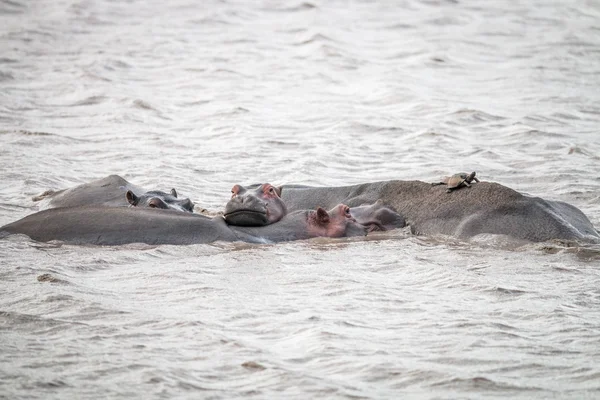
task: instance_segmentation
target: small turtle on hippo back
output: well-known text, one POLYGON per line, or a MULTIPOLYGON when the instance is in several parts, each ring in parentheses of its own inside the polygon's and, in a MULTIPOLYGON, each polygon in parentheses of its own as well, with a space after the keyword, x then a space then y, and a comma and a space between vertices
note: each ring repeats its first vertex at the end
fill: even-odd
POLYGON ((441 185, 447 185, 447 193, 449 193, 464 186, 471 188, 471 182, 480 182, 478 178, 476 178, 476 172, 474 171, 469 174, 463 172, 455 174, 451 176, 444 178, 442 182, 438 182, 432 183, 432 186, 441 185))

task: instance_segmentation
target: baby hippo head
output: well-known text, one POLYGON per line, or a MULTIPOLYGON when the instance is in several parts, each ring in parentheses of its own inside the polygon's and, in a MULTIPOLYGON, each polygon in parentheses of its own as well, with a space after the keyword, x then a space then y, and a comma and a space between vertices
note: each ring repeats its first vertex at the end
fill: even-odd
POLYGON ((178 199, 176 189, 171 189, 171 193, 167 193, 160 191, 149 191, 139 196, 136 195, 129 189, 126 194, 126 198, 130 205, 136 207, 144 207, 166 209, 170 209, 183 212, 193 212, 194 204, 189 198, 178 199))
POLYGON ((366 236, 368 229, 364 226, 358 223, 352 216, 349 207, 343 204, 339 204, 328 212, 319 206, 316 211, 310 211, 308 217, 308 229, 311 236, 334 237, 366 236))
POLYGON ((271 224, 280 220, 287 214, 287 209, 281 197, 281 188, 272 185, 268 183, 264 183, 252 189, 247 189, 240 185, 234 185, 231 191, 232 197, 225 206, 224 217, 226 222, 231 225, 244 226, 262 226, 271 224))
POLYGON ((404 227, 407 225, 404 217, 383 204, 382 200, 376 200, 378 201, 370 205, 363 205, 351 208, 351 215, 355 218, 357 222, 366 227, 370 232, 375 231, 385 231, 404 227))

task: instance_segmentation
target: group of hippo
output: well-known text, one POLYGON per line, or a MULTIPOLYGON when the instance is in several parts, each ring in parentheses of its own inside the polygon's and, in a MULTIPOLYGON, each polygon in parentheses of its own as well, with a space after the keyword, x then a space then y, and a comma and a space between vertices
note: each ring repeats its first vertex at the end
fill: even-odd
POLYGON ((174 188, 169 193, 137 187, 119 176, 114 175, 66 190, 45 193, 37 198, 46 209, 0 228, 0 237, 10 234, 24 234, 35 240, 45 242, 55 240, 75 244, 118 245, 131 243, 162 244, 196 244, 220 241, 242 241, 256 243, 270 243, 319 237, 340 237, 363 236, 372 231, 388 230, 408 226, 413 234, 446 235, 466 239, 482 234, 501 235, 520 240, 537 242, 555 239, 600 243, 600 235, 589 220, 578 208, 560 201, 551 201, 524 195, 497 183, 481 182, 472 174, 455 174, 444 180, 445 188, 421 181, 386 181, 339 187, 314 187, 295 185, 274 186, 267 183, 246 187, 235 185, 222 215, 208 216, 194 213, 194 204, 187 198, 180 198, 174 188))

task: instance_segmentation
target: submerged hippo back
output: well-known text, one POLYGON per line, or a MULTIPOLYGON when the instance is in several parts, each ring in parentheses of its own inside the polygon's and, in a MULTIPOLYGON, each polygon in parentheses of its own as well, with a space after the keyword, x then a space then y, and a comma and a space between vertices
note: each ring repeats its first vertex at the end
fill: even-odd
POLYGON ((283 197, 290 210, 318 205, 326 207, 342 202, 352 207, 373 203, 379 200, 400 214, 415 234, 441 234, 464 238, 468 238, 482 234, 498 234, 535 242, 556 239, 579 240, 597 242, 600 237, 587 217, 576 207, 561 202, 549 201, 536 197, 526 196, 501 184, 486 182, 475 183, 472 187, 446 193, 446 188, 419 181, 384 181, 343 187, 315 188, 291 188, 283 187, 283 197))
POLYGON ((63 207, 75 207, 89 205, 120 206, 125 207, 129 205, 126 199, 125 194, 129 189, 137 193, 144 193, 146 190, 131 183, 117 175, 111 175, 104 178, 76 186, 72 188, 56 191, 50 191, 41 196, 37 196, 34 200, 40 200, 40 209, 56 208, 63 207))
POLYGON ((24 234, 35 240, 44 242, 56 240, 74 244, 117 245, 133 243, 160 244, 176 244, 180 245, 210 243, 218 240, 233 241, 238 239, 221 217, 209 218, 201 215, 160 209, 94 206, 81 206, 44 210, 7 225, 0 227, 0 232, 11 234, 24 234))
POLYGON ((33 199, 40 202, 39 206, 41 210, 52 208, 88 206, 95 205, 113 207, 126 207, 132 204, 139 207, 166 208, 181 211, 192 212, 194 205, 189 198, 178 198, 173 188, 170 194, 160 191, 149 191, 131 183, 116 174, 68 189, 57 191, 49 191, 33 199), (135 195, 130 198, 128 194, 130 192, 135 195))
POLYGON ((341 204, 328 211, 319 207, 315 210, 304 210, 296 211, 287 215, 278 222, 268 225, 260 227, 252 227, 230 226, 233 231, 239 236, 241 240, 262 242, 266 241, 271 242, 277 242, 307 239, 317 237, 326 237, 337 238, 342 237, 365 236, 368 231, 366 227, 360 224, 351 216, 349 208, 341 204))

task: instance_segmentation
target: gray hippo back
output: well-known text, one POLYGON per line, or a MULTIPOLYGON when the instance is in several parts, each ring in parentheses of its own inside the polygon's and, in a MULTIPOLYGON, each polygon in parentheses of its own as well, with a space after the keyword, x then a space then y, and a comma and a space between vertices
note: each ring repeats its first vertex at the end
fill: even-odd
POLYGON ((276 223, 262 227, 239 227, 227 225, 222 217, 209 218, 201 215, 160 209, 90 206, 58 208, 41 211, 0 228, 0 237, 12 234, 24 234, 35 240, 45 242, 57 240, 72 244, 117 245, 132 243, 190 245, 219 241, 242 241, 260 243, 307 239, 314 237, 332 237, 363 236, 367 234, 368 228, 360 224, 353 218, 348 207, 344 205, 338 205, 328 212, 323 209, 297 211, 286 216, 276 223))
POLYGON ((478 183, 468 190, 460 190, 447 194, 445 187, 437 187, 421 181, 383 181, 371 183, 340 187, 319 187, 307 188, 283 186, 282 197, 290 211, 317 206, 327 207, 341 202, 351 207, 374 203, 379 200, 405 218, 413 233, 431 235, 441 234, 462 238, 469 238, 484 234, 505 235, 513 238, 536 242, 557 239, 573 240, 585 242, 600 242, 600 236, 587 217, 578 208, 563 202, 545 200, 538 197, 527 196, 500 184, 487 182, 478 183))
POLYGON ((194 204, 187 198, 178 198, 176 191, 173 188, 170 194, 160 191, 149 191, 131 183, 116 174, 110 176, 71 188, 57 191, 48 191, 39 196, 34 197, 33 201, 40 201, 39 206, 41 210, 52 208, 93 205, 115 207, 126 207, 131 205, 140 207, 163 208, 168 208, 180 211, 192 212, 194 204), (128 195, 129 191, 134 196, 128 195))

